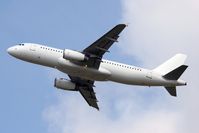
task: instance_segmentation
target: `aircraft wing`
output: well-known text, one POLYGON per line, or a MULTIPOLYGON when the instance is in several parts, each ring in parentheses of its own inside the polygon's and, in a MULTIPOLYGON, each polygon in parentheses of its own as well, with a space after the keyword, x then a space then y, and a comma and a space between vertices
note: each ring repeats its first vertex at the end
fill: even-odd
POLYGON ((123 30, 126 26, 125 24, 119 24, 117 25, 112 29, 101 37, 88 47, 83 50, 83 53, 89 57, 88 61, 86 63, 87 66, 90 67, 98 69, 103 55, 104 55, 105 52, 109 52, 108 50, 112 45, 115 42, 117 42, 117 40, 119 37, 119 35, 123 30))
POLYGON ((78 77, 71 76, 69 75, 70 78, 73 83, 76 83, 77 87, 78 90, 83 97, 89 105, 99 110, 99 108, 97 102, 98 102, 93 89, 94 83, 94 81, 82 79, 78 77))
MULTIPOLYGON (((125 24, 120 24, 118 25, 117 25, 112 29, 97 40, 92 44, 83 50, 83 52, 88 58, 88 60, 84 62, 75 62, 77 63, 85 66, 90 67, 97 69, 98 69, 101 62, 103 56, 105 52, 108 52, 108 50, 112 45, 115 41, 116 43, 119 36, 119 35, 123 30, 126 26, 125 24)), ((77 86, 78 91, 79 91, 89 105, 99 110, 99 108, 97 102, 98 102, 93 89, 94 85, 94 81, 90 80, 83 79, 78 77, 76 77, 69 75, 70 78, 72 82, 76 84, 77 86)))

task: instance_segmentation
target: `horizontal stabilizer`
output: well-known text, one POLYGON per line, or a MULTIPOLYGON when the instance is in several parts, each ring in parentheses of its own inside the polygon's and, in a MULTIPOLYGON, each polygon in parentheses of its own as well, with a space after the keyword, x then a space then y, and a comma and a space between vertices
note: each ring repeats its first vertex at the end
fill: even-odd
POLYGON ((185 71, 188 66, 186 65, 181 65, 181 66, 175 69, 163 76, 165 78, 171 80, 178 80, 184 71, 185 71))
POLYGON ((165 87, 167 91, 168 91, 171 96, 177 96, 176 87, 165 87))

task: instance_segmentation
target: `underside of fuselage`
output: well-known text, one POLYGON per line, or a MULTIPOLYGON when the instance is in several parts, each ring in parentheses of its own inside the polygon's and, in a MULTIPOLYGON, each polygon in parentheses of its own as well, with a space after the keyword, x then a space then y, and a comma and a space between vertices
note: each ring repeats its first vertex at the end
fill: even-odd
POLYGON ((78 77, 85 79, 92 80, 100 81, 104 81, 108 80, 108 79, 111 75, 111 73, 107 70, 101 67, 99 67, 99 69, 90 68, 86 66, 82 66, 75 64, 75 63, 68 60, 62 59, 64 58, 59 58, 58 61, 58 66, 55 67, 62 72, 63 72, 70 75, 78 77))

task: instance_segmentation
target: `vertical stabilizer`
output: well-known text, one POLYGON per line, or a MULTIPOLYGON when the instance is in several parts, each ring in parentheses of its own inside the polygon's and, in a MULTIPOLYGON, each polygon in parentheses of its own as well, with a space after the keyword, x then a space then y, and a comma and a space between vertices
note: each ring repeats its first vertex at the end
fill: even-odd
POLYGON ((174 70, 184 64, 185 61, 187 56, 183 54, 177 54, 171 58, 159 66, 152 71, 162 74, 160 75, 164 75, 174 70))

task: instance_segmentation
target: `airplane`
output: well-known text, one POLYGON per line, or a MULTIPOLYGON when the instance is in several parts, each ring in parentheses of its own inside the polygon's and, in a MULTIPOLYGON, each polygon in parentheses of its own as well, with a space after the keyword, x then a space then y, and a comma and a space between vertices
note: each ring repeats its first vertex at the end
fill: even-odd
POLYGON ((42 65, 48 67, 54 68, 68 75, 70 79, 62 78, 55 78, 54 83, 54 87, 64 90, 73 91, 79 91, 88 104, 93 107, 99 110, 97 102, 98 102, 93 88, 95 87, 94 82, 97 81, 111 81, 129 85, 152 86, 164 86, 171 96, 177 96, 176 86, 183 86, 188 84, 179 78, 188 66, 184 64, 187 56, 183 54, 177 54, 159 66, 151 70, 142 68, 113 61, 103 59, 103 55, 108 52, 110 48, 114 42, 118 42, 119 35, 127 25, 123 24, 118 24, 104 35, 82 51, 76 51, 68 49, 61 49, 50 47, 43 45, 32 43, 21 43, 11 47, 7 49, 7 52, 14 57, 21 60, 32 63, 42 65))

